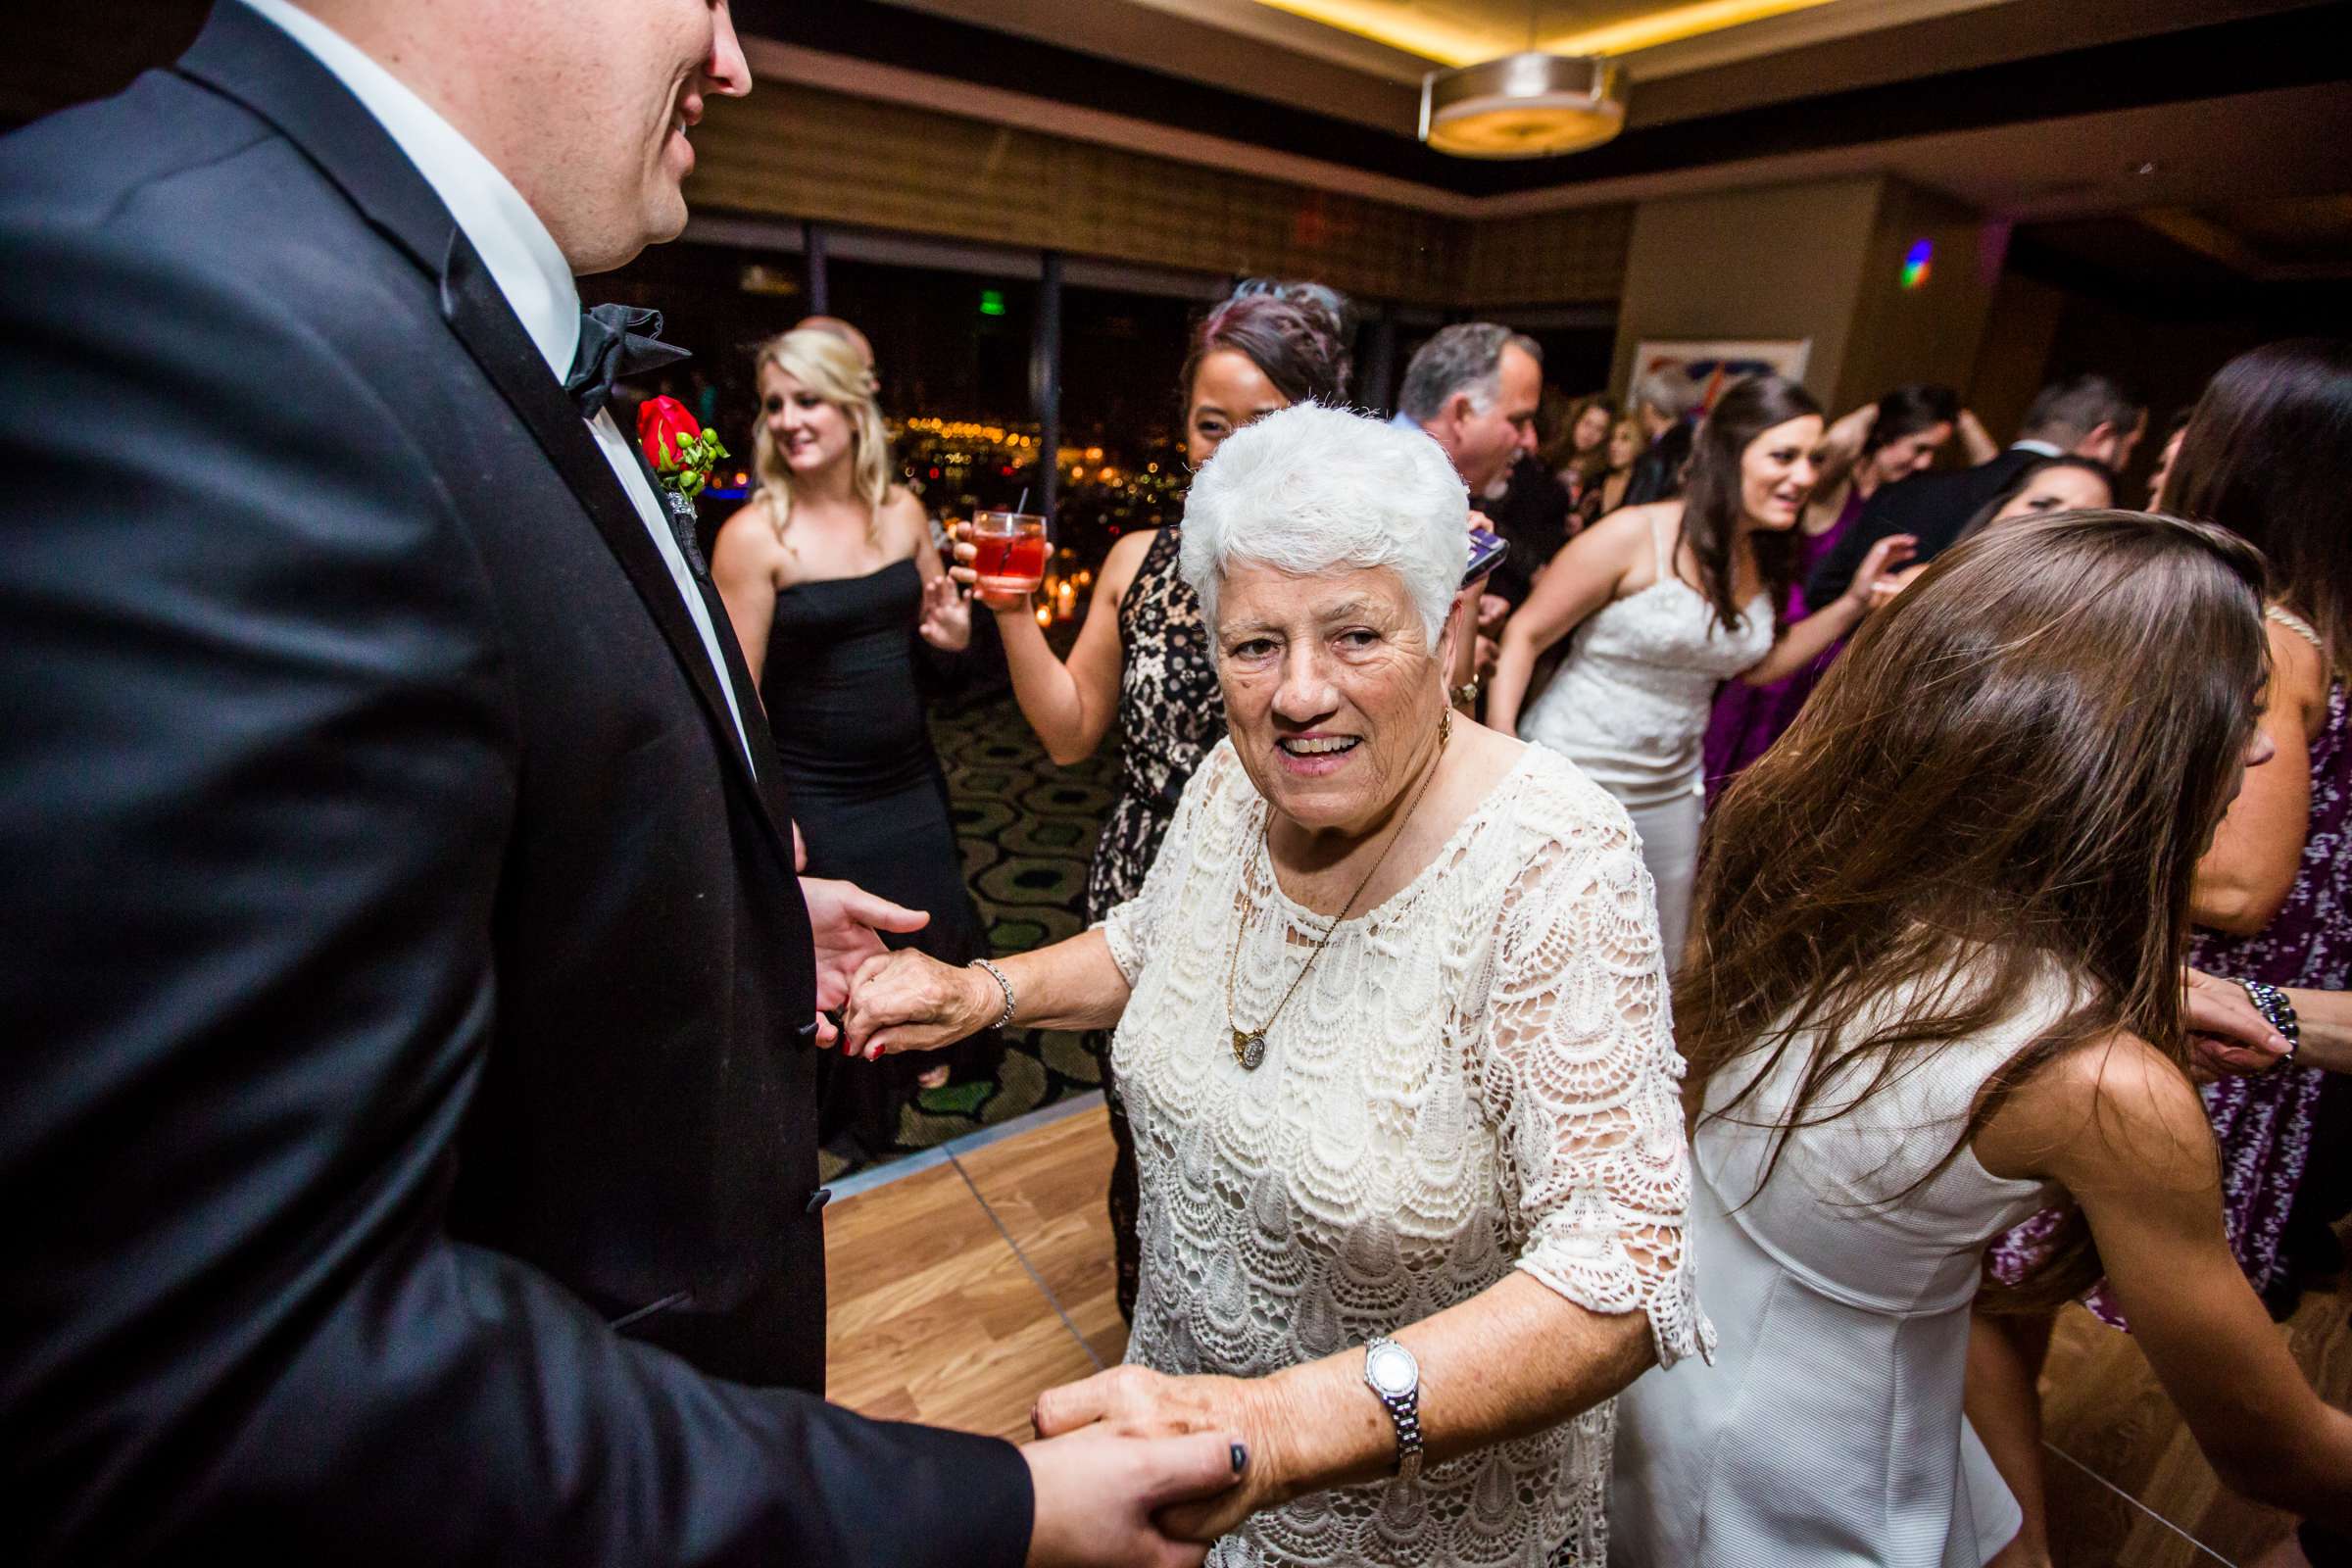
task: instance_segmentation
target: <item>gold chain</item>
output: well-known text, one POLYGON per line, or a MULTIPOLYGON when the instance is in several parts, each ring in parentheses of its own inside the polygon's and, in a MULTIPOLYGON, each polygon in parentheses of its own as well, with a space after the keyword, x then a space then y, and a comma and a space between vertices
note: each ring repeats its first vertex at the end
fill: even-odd
MULTIPOLYGON (((1401 838, 1441 765, 1450 735, 1450 709, 1442 716, 1439 754, 1408 806, 1388 845, 1349 896, 1338 916, 1334 917, 1261 1029, 1247 1032, 1234 1023, 1234 989, 1238 972, 1238 955, 1246 932, 1238 922, 1230 954, 1226 990, 1233 1054, 1244 1070, 1254 1070, 1262 1061, 1268 1035, 1293 997, 1401 838)), ((1270 877, 1274 875, 1270 850, 1271 808, 1270 805, 1260 845, 1266 850, 1270 877)))

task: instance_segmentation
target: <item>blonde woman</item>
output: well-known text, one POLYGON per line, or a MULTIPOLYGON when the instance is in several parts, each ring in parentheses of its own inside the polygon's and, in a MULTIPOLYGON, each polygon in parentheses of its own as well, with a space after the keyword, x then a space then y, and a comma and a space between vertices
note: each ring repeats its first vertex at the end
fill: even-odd
MULTIPOLYGON (((962 878, 944 776, 929 739, 915 666, 917 639, 945 653, 964 649, 971 633, 969 605, 947 576, 918 501, 890 485, 890 454, 870 370, 852 345, 830 332, 800 328, 763 344, 757 359, 761 407, 754 441, 758 489, 721 528, 713 551, 712 573, 774 731, 783 784, 806 848, 808 875, 850 877, 883 897, 932 915, 927 928, 903 941, 953 964, 986 954, 982 933, 962 878)), ((844 1154, 876 1156, 895 1144, 902 1105, 931 1060, 914 1066, 830 1059, 821 1068, 820 1139, 844 1154)), ((994 1040, 944 1065, 968 1077, 989 1069, 994 1040)))

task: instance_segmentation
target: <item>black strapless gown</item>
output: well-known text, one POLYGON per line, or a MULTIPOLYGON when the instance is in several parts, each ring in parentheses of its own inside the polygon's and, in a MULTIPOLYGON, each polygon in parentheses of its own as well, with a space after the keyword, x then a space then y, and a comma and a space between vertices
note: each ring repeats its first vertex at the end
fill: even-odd
MULTIPOLYGON (((760 685, 793 810, 807 846, 808 875, 848 880, 897 904, 930 912, 931 924, 911 937, 884 937, 893 948, 910 946, 958 966, 989 952, 964 878, 942 768, 930 740, 916 671, 921 578, 914 561, 905 559, 866 576, 797 584, 778 594, 760 685)), ((993 1031, 943 1053, 901 1054, 870 1064, 828 1053, 820 1059, 820 1138, 829 1144, 848 1134, 877 1156, 895 1144, 901 1110, 921 1072, 945 1059, 961 1079, 994 1071, 1001 1046, 993 1031)))

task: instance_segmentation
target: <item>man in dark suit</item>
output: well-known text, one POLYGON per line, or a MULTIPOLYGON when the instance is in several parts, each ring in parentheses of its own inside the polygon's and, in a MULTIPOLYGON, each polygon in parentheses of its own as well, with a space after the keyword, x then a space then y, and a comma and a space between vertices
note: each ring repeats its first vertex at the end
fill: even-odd
POLYGON ((1844 591, 1872 546, 1889 535, 1909 534, 1917 541, 1913 564, 1923 564, 1953 543, 1966 524, 2027 467, 2040 459, 2070 454, 2096 460, 2121 473, 2145 429, 2145 408, 2108 377, 2087 373, 2044 387, 2032 404, 2017 441, 1987 462, 1956 472, 1919 474, 1880 488, 1834 549, 1817 565, 1805 584, 1808 603, 1827 604, 1844 591))
POLYGON ((809 1055, 875 930, 921 921, 843 884, 797 883, 766 721, 697 556, 602 401, 616 361, 649 351, 581 317, 573 281, 676 234, 704 97, 750 87, 722 0, 226 0, 179 66, 0 143, 0 378, 20 399, 0 433, 13 492, 0 547, 0 928, 7 932, 0 1179, 22 1219, 0 1304, 0 1411, 11 1562, 182 1560, 216 1549, 289 1561, 564 1564, 1198 1562, 1151 1525, 1154 1506, 1228 1486, 1244 1455, 1224 1435, 1011 1445, 858 1418, 821 1402, 824 1301, 809 1055))

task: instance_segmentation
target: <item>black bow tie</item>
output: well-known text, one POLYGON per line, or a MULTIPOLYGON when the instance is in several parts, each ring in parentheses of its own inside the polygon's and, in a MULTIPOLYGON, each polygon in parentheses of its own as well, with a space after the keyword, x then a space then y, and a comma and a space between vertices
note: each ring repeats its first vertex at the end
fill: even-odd
POLYGON ((583 312, 578 345, 565 387, 584 418, 592 418, 609 404, 613 383, 619 378, 639 374, 690 358, 689 352, 659 340, 663 320, 659 311, 607 303, 583 312))

